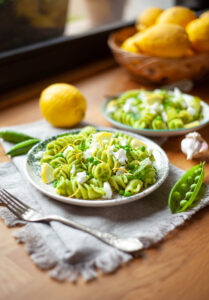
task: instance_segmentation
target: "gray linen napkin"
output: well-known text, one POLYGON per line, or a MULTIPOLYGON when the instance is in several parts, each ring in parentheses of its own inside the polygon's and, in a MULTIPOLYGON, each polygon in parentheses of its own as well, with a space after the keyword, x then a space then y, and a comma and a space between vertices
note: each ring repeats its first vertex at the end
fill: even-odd
MULTIPOLYGON (((49 213, 58 214, 77 221, 88 226, 94 227, 104 231, 111 232, 123 236, 134 236, 139 238, 144 244, 144 248, 148 247, 164 238, 168 232, 181 225, 197 211, 205 206, 209 204, 209 189, 207 186, 205 195, 198 206, 187 212, 175 215, 171 214, 167 204, 169 191, 173 185, 184 172, 170 164, 170 174, 165 183, 156 191, 145 198, 132 203, 114 207, 95 208, 79 207, 60 203, 45 196, 35 189, 26 179, 23 171, 24 167, 25 156, 14 157, 12 162, 0 164, 0 181, 2 186, 10 192, 33 207, 45 213, 49 213)), ((76 230, 57 222, 51 222, 50 226, 46 224, 28 224, 15 231, 15 236, 19 242, 25 243, 26 248, 31 258, 40 269, 49 270, 51 276, 56 279, 61 281, 67 279, 71 281, 75 281, 80 273, 85 280, 90 280, 97 276, 96 268, 103 272, 112 272, 124 263, 132 259, 133 256, 122 252, 105 244, 93 237, 81 231, 76 230)), ((63 131, 53 128, 44 121, 40 121, 35 123, 12 127, 12 129, 17 130, 42 139, 63 131)), ((0 207, 0 215, 5 221, 8 226, 12 226, 20 222, 4 207, 0 207)), ((7 151, 11 146, 11 144, 3 142, 4 147, 7 151)))

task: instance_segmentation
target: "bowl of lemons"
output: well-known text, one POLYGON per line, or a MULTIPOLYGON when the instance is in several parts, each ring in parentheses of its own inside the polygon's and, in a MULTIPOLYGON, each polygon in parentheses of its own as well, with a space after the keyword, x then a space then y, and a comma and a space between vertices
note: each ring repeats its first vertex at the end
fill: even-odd
POLYGON ((199 81, 204 80, 209 77, 209 11, 206 11, 197 18, 194 12, 188 8, 179 6, 174 6, 165 10, 155 7, 150 7, 140 14, 136 22, 135 26, 125 28, 111 34, 108 40, 108 44, 117 62, 128 70, 129 73, 137 80, 143 83, 154 84, 158 84, 162 85, 183 80, 199 81))

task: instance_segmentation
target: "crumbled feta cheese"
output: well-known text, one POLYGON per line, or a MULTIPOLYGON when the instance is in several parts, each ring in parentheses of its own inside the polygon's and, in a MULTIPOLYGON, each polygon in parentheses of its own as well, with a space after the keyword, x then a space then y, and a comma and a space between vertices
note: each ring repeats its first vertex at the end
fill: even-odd
POLYGON ((161 90, 159 89, 155 89, 153 93, 156 94, 162 93, 161 92, 161 90))
POLYGON ((185 95, 187 94, 183 94, 178 88, 175 88, 173 92, 171 92, 171 96, 172 94, 173 96, 172 100, 175 102, 177 102, 181 101, 181 106, 184 108, 187 106, 186 103, 184 103, 187 102, 186 99, 184 99, 184 95, 185 95), (182 101, 185 100, 185 101, 186 102, 182 101))
POLYGON ((45 151, 40 151, 38 152, 34 155, 35 159, 41 159, 44 152, 45 151))
POLYGON ((110 184, 108 182, 104 182, 103 189, 104 189, 105 195, 104 194, 103 198, 111 199, 112 197, 112 190, 110 184))
POLYGON ((113 152, 113 154, 122 166, 123 165, 124 165, 127 160, 126 152, 125 150, 121 148, 121 150, 120 148, 117 152, 113 152))
POLYGON ((111 107, 107 107, 106 111, 108 111, 106 112, 110 114, 115 112, 117 108, 116 106, 109 106, 111 107))
POLYGON ((122 146, 126 146, 128 144, 128 140, 127 139, 124 139, 120 140, 120 145, 122 146))
POLYGON ((86 159, 87 159, 91 157, 93 152, 94 152, 92 148, 87 149, 84 153, 85 160, 86 159))
POLYGON ((156 102, 151 105, 147 105, 146 108, 149 109, 152 114, 155 115, 160 111, 160 107, 158 102, 156 102))
POLYGON ((64 150, 63 155, 65 157, 68 151, 73 151, 75 149, 73 147, 69 146, 64 150))
POLYGON ((146 149, 149 155, 151 155, 153 151, 153 149, 149 147, 146 148, 146 149))
POLYGON ((125 169, 121 168, 118 170, 117 169, 116 175, 123 175, 125 173, 125 169))
POLYGON ((114 145, 113 145, 109 147, 109 151, 111 155, 113 155, 115 147, 114 145))
POLYGON ((162 118, 164 122, 167 122, 168 120, 166 112, 163 111, 161 114, 162 118))
POLYGON ((161 109, 159 104, 160 103, 157 102, 153 103, 151 107, 153 107, 151 108, 157 111, 157 112, 161 109))
POLYGON ((138 96, 138 99, 142 101, 143 102, 145 102, 147 98, 147 96, 145 92, 141 91, 138 96))
POLYGON ((138 113, 138 109, 137 108, 134 104, 135 98, 127 98, 127 99, 123 107, 123 110, 127 113, 129 112, 138 113))
POLYGON ((182 108, 186 108, 187 106, 185 102, 181 102, 181 104, 182 108))
POLYGON ((76 171, 76 168, 74 164, 71 169, 71 174, 74 175, 76 171))
POLYGON ((130 112, 137 113, 138 111, 138 109, 134 106, 133 105, 131 102, 126 102, 123 107, 123 109, 126 113, 130 112))
POLYGON ((135 106, 132 107, 132 112, 136 114, 138 113, 138 108, 135 106))
POLYGON ((182 95, 181 91, 177 88, 174 88, 173 94, 175 98, 178 98, 182 96, 182 95))
POLYGON ((196 110, 192 107, 190 105, 187 109, 187 112, 192 116, 194 116, 196 114, 196 110))
POLYGON ((76 174, 77 178, 77 182, 81 184, 85 182, 86 182, 87 178, 86 172, 84 170, 83 172, 79 172, 76 174))
POLYGON ((152 165, 152 163, 150 159, 151 158, 148 158, 144 159, 141 163, 149 165, 152 165))
POLYGON ((126 99, 126 103, 133 104, 133 103, 135 100, 135 98, 131 97, 132 98, 128 98, 126 99))
POLYGON ((186 94, 182 94, 182 96, 188 107, 189 105, 190 107, 192 100, 193 102, 193 96, 186 94))

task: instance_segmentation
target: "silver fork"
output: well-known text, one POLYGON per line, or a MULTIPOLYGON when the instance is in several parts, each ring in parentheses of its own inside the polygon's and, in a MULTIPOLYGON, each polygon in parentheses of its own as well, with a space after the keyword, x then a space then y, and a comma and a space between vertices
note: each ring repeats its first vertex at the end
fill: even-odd
POLYGON ((83 225, 71 220, 62 217, 57 215, 44 215, 24 203, 4 189, 0 189, 0 200, 13 214, 17 216, 17 218, 28 222, 44 222, 57 221, 70 226, 76 229, 81 230, 90 234, 108 244, 118 249, 129 253, 137 251, 143 248, 143 244, 136 238, 128 237, 122 237, 105 232, 100 231, 96 229, 83 225))

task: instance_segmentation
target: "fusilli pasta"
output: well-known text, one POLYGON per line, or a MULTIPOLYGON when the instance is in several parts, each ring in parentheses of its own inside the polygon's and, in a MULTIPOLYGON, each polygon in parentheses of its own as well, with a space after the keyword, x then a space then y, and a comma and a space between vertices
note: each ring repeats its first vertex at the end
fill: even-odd
POLYGON ((118 122, 134 128, 159 130, 184 128, 186 125, 195 121, 199 121, 202 117, 202 111, 200 99, 197 97, 182 93, 176 87, 173 91, 168 91, 161 89, 157 89, 153 91, 137 90, 132 90, 124 93, 109 102, 106 107, 106 111, 110 117, 118 122))
POLYGON ((101 198, 110 199, 113 193, 119 193, 120 195, 129 196, 137 193, 156 182, 156 171, 153 165, 154 157, 151 150, 147 148, 145 144, 133 138, 129 135, 100 131, 97 132, 94 127, 85 127, 78 133, 61 136, 47 145, 46 150, 42 155, 41 164, 44 172, 46 164, 53 170, 53 185, 57 193, 64 196, 93 200, 101 198))

